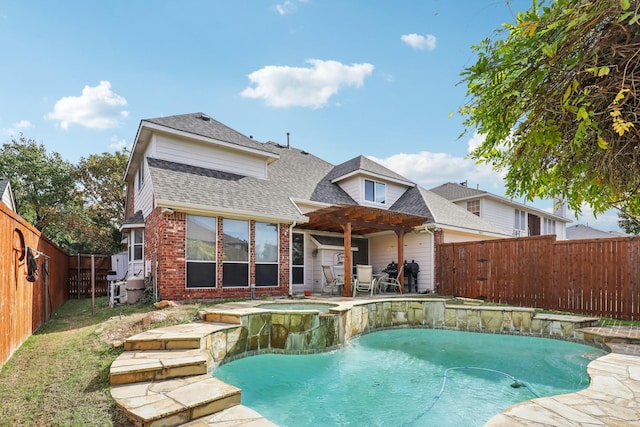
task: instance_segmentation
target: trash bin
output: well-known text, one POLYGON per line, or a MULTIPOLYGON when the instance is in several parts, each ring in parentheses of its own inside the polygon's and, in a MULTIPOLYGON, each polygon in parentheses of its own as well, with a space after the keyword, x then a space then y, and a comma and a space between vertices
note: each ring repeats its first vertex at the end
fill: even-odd
POLYGON ((126 280, 127 302, 129 304, 135 304, 141 297, 145 291, 145 287, 144 278, 135 277, 131 277, 126 280))

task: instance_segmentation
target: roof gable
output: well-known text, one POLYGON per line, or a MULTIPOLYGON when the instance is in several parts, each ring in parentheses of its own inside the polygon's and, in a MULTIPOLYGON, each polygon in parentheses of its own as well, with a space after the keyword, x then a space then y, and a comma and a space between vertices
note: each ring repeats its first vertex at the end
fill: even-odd
POLYGON ((453 201, 469 198, 469 197, 482 196, 489 194, 488 192, 482 190, 469 188, 465 185, 454 183, 449 182, 436 187, 430 189, 431 192, 435 193, 448 200, 453 201))
POLYGON ((198 112, 187 114, 141 120, 135 139, 125 174, 125 180, 131 179, 142 159, 153 134, 166 134, 179 138, 192 139, 206 143, 212 144, 232 150, 242 152, 265 159, 268 164, 277 159, 277 155, 268 145, 254 140, 238 132, 202 113, 198 112))
POLYGON ((490 199, 504 205, 511 206, 518 209, 534 212, 539 215, 568 223, 572 220, 556 213, 551 213, 541 209, 528 205, 482 190, 469 188, 465 185, 450 182, 428 190, 452 202, 456 202, 461 201, 479 198, 483 198, 490 199))
POLYGON ((194 113, 147 119, 142 122, 153 123, 162 126, 168 129, 185 132, 197 136, 204 137, 233 144, 242 147, 273 153, 266 145, 254 140, 200 112, 194 113))
POLYGON ((331 172, 329 177, 333 183, 358 174, 362 174, 386 179, 393 182, 398 182, 408 186, 415 185, 411 181, 399 174, 362 155, 335 166, 331 172))

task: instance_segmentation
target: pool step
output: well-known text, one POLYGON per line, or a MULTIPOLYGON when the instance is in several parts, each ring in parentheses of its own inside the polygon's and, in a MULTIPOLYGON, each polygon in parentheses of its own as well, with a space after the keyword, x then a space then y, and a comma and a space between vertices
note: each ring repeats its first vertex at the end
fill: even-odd
POLYGON ((619 344, 640 345, 640 328, 631 328, 627 326, 595 326, 593 327, 588 327, 577 330, 576 333, 580 333, 585 341, 595 342, 603 344, 619 344))
POLYGON ((116 385, 111 388, 112 397, 134 426, 139 427, 166 426, 176 426, 226 410, 240 404, 241 398, 241 390, 207 374, 160 381, 153 381, 130 384, 116 385))
POLYGON ((205 348, 206 344, 206 338, 223 327, 207 323, 190 323, 186 324, 169 326, 146 331, 128 338, 124 344, 125 351, 158 350, 175 350, 198 349, 205 348))
POLYGON ((110 368, 110 385, 117 385, 148 381, 161 380, 196 375, 206 374, 210 362, 205 351, 198 349, 191 349, 187 350, 134 351, 126 351, 113 362, 110 368))

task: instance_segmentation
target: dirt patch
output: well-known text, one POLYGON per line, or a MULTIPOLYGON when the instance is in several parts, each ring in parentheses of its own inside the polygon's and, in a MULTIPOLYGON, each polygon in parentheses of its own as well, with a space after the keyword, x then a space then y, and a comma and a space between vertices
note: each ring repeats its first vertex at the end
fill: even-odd
POLYGON ((197 316, 200 306, 195 304, 181 305, 171 306, 161 309, 151 309, 150 311, 161 312, 167 316, 162 321, 154 322, 145 321, 145 318, 149 319, 148 313, 138 313, 127 315, 123 315, 113 316, 99 325, 96 331, 100 342, 110 345, 117 345, 123 342, 129 337, 147 330, 163 326, 186 323, 197 320, 197 316))

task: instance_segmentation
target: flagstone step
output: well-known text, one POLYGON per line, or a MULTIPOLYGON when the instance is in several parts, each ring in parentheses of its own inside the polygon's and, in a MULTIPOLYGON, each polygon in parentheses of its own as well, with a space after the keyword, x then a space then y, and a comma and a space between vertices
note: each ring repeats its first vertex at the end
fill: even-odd
POLYGON ((111 394, 116 403, 136 427, 177 426, 233 407, 240 404, 241 398, 241 390, 207 374, 190 377, 111 386, 111 394))
POLYGON ((206 374, 210 363, 207 352, 199 349, 189 349, 191 350, 127 351, 121 354, 112 364, 110 368, 110 385, 116 385, 181 377, 206 374))
POLYGON ((640 328, 625 326, 597 326, 593 327, 588 327, 577 330, 578 333, 582 334, 585 340, 591 342, 597 342, 603 344, 608 344, 612 343, 617 344, 621 344, 640 345, 640 328))
POLYGON ((193 323, 163 327, 146 331, 135 335, 127 339, 124 344, 125 351, 158 350, 195 349, 205 348, 206 344, 206 338, 218 331, 226 327, 223 325, 217 325, 210 323, 204 323, 197 322, 193 323))
POLYGON ((250 427, 278 427, 276 424, 268 420, 252 409, 242 405, 237 405, 216 413, 198 419, 182 425, 181 427, 231 427, 235 426, 250 427))

